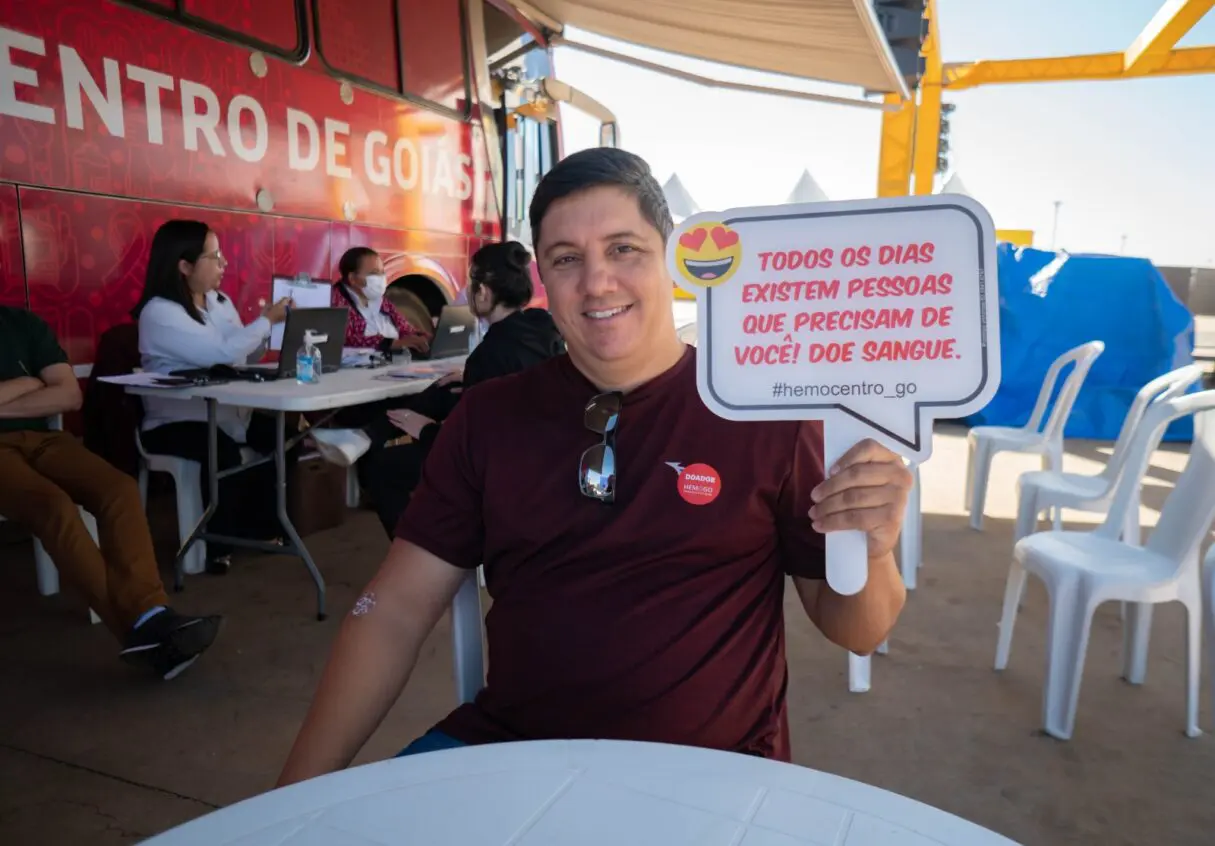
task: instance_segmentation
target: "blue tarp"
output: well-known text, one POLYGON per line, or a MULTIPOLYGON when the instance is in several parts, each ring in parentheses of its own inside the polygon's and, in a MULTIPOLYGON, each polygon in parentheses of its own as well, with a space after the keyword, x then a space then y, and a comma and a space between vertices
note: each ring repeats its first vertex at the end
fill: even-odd
MULTIPOLYGON (((1061 353, 1092 340, 1102 340, 1106 348, 1091 367, 1067 424, 1064 437, 1103 440, 1114 440, 1139 388, 1156 377, 1192 362, 1194 322, 1191 313, 1174 295, 1161 273, 1146 259, 1099 255, 1067 255, 1004 244, 998 246, 1002 379, 997 395, 982 411, 965 419, 967 425, 1025 426, 1050 365, 1061 353)), ((1186 441, 1192 440, 1192 420, 1182 419, 1169 428, 1165 440, 1186 441)), ((1056 388, 1060 387, 1070 368, 1062 373, 1056 388)))

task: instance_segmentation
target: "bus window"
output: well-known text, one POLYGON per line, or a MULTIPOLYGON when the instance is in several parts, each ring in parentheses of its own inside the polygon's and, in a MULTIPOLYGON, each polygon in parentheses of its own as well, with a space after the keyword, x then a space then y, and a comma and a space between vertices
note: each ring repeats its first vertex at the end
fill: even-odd
MULTIPOLYGON (((300 38, 297 0, 184 0, 184 11, 186 15, 224 28, 277 48, 285 54, 295 54, 300 48, 300 38)), ((171 1, 157 5, 173 6, 171 1)))
POLYGON ((461 11, 462 0, 397 0, 404 92, 455 111, 464 112, 468 99, 464 33, 461 11))
POLYGON ((315 0, 317 45, 324 62, 337 74, 393 91, 400 91, 394 16, 394 0, 315 0))

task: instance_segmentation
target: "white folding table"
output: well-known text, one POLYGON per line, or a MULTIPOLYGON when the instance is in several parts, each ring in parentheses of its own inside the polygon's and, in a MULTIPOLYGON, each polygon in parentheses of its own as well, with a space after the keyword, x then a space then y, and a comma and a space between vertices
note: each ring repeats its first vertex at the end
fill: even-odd
POLYGON ((140 396, 172 396, 176 398, 205 400, 207 407, 209 448, 207 474, 209 493, 209 504, 197 526, 180 547, 175 564, 175 588, 180 591, 184 586, 183 563, 186 552, 196 540, 212 541, 274 554, 296 555, 303 560, 316 586, 318 601, 317 620, 325 620, 325 582, 288 515, 286 481, 286 452, 308 433, 304 432, 288 438, 285 431, 286 412, 336 411, 340 409, 418 393, 436 379, 395 379, 383 378, 388 371, 399 372, 401 367, 388 368, 347 368, 324 374, 317 384, 299 384, 293 378, 261 382, 234 381, 213 385, 170 389, 133 385, 126 386, 127 393, 140 396), (288 540, 284 545, 209 533, 206 528, 218 504, 220 479, 249 469, 271 459, 275 462, 277 515, 288 540), (217 466, 217 410, 220 405, 235 406, 274 413, 277 440, 274 455, 220 472, 217 466))
POLYGON ((744 755, 662 744, 588 740, 495 744, 426 753, 363 766, 270 792, 201 817, 145 842, 146 846, 367 846, 401 843, 431 846, 783 846, 1016 846, 1015 842, 962 819, 900 795, 815 770, 744 755))

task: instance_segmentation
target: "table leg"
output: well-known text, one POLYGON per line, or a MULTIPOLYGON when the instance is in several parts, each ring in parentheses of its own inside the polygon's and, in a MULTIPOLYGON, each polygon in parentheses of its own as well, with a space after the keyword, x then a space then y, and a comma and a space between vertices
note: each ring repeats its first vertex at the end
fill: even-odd
POLYGON ((206 533, 206 528, 217 507, 219 492, 217 445, 217 401, 207 398, 208 447, 207 480, 209 491, 209 503, 197 524, 189 536, 179 549, 175 562, 175 592, 184 591, 184 559, 191 546, 206 533))
POLYGON ((326 619, 325 603, 326 597, 326 587, 323 579, 289 517, 287 507, 286 453, 285 422, 285 411, 275 411, 275 424, 276 440, 275 451, 277 512, 280 523, 287 535, 288 550, 301 558, 308 569, 316 586, 318 608, 317 619, 321 621, 326 619))

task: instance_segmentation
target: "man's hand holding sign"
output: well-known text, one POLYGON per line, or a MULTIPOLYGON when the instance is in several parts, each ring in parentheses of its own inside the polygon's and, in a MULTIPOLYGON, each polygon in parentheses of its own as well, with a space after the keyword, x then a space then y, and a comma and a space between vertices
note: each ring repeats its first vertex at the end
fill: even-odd
POLYGON ((697 298, 699 331, 698 390, 710 411, 732 420, 823 420, 826 479, 815 492, 809 518, 827 540, 827 582, 836 593, 849 596, 865 588, 870 563, 889 558, 898 537, 910 482, 903 458, 923 462, 932 452, 932 422, 938 417, 959 418, 983 408, 998 388, 1000 364, 994 229, 987 211, 968 197, 937 196, 740 209, 691 217, 680 225, 668 245, 668 263, 674 279, 697 298))

